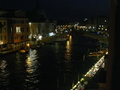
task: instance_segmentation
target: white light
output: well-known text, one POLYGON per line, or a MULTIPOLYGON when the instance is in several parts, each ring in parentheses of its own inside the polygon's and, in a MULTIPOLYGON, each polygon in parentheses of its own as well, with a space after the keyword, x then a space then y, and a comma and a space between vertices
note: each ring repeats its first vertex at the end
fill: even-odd
POLYGON ((31 22, 29 22, 29 25, 31 25, 31 22))
POLYGON ((55 29, 55 32, 58 33, 58 31, 59 30, 55 29))
POLYGON ((32 38, 32 34, 30 34, 28 38, 31 39, 32 38))
POLYGON ((68 32, 66 29, 65 32, 68 32))
POLYGON ((3 41, 0 41, 0 45, 3 44, 3 41))
POLYGON ((79 25, 79 23, 77 23, 73 26, 75 27, 79 25))
POLYGON ((84 21, 87 21, 89 19, 85 18, 84 21))
POLYGON ((91 29, 91 26, 89 26, 89 29, 91 29))
POLYGON ((37 37, 41 40, 42 38, 42 36, 37 37))
POLYGON ((107 29, 104 30, 107 31, 107 29))
POLYGON ((48 34, 50 35, 48 36, 54 36, 56 34, 52 32, 48 34))
POLYGON ((16 33, 20 33, 21 31, 21 27, 16 27, 16 33))

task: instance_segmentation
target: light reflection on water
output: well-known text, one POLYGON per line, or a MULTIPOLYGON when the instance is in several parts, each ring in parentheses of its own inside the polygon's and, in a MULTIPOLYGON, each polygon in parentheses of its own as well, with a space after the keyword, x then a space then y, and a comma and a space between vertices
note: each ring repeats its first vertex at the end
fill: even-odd
POLYGON ((9 74, 6 68, 7 64, 6 60, 2 60, 1 62, 0 60, 0 86, 2 86, 0 89, 4 88, 4 86, 8 86, 9 82, 9 77, 8 79, 9 75, 9 74))
POLYGON ((37 55, 36 56, 37 52, 38 51, 30 49, 29 54, 28 53, 26 61, 26 65, 27 69, 26 67, 26 72, 30 74, 35 72, 38 67, 38 63, 37 60, 38 56, 37 55))
POLYGON ((28 90, 30 89, 34 90, 32 89, 37 89, 37 87, 32 84, 35 84, 40 82, 40 79, 38 77, 40 73, 39 74, 39 69, 38 69, 40 65, 41 64, 37 62, 39 61, 37 61, 39 57, 38 58, 37 51, 38 50, 34 50, 30 49, 28 55, 27 54, 26 65, 26 73, 25 84, 27 90, 28 88, 28 90))
POLYGON ((72 86, 70 85, 71 81, 71 76, 73 64, 72 63, 72 37, 70 36, 69 40, 65 42, 59 42, 55 43, 55 47, 54 45, 55 50, 55 54, 57 61, 57 69, 58 73, 57 80, 57 88, 60 88, 57 90, 66 90, 64 89, 68 90, 66 89, 66 85, 68 89, 68 86, 72 86))
POLYGON ((71 60, 71 45, 70 41, 67 41, 66 44, 66 48, 65 57, 67 60, 71 60))
POLYGON ((82 70, 83 72, 85 67, 91 63, 88 61, 94 62, 91 60, 84 60, 83 62, 83 57, 85 50, 86 47, 82 48, 82 50, 80 46, 73 42, 72 37, 73 36, 70 36, 68 41, 66 42, 56 42, 52 45, 48 45, 42 48, 34 49, 33 50, 31 49, 28 54, 24 54, 18 53, 20 52, 10 54, 3 59, 4 60, 5 60, 7 65, 5 66, 4 71, 0 71, 0 87, 1 85, 3 86, 10 89, 11 90, 53 90, 67 90, 71 88, 72 81, 76 82, 81 76, 82 70), (83 65, 84 62, 84 67, 83 65), (6 84, 3 83, 5 82, 6 84))
POLYGON ((71 72, 72 68, 72 47, 71 43, 72 45, 71 39, 71 35, 69 39, 66 43, 66 47, 65 56, 65 61, 64 62, 66 71, 67 71, 71 72))

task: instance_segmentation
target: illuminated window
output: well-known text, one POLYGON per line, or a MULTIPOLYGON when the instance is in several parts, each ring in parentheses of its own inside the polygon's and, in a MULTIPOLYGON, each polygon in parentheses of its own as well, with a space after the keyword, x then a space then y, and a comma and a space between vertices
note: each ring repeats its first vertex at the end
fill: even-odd
POLYGON ((101 27, 101 25, 98 26, 101 27))
POLYGON ((20 27, 16 27, 16 33, 20 33, 21 32, 21 28, 20 27))
POLYGON ((107 20, 104 21, 107 22, 107 20))

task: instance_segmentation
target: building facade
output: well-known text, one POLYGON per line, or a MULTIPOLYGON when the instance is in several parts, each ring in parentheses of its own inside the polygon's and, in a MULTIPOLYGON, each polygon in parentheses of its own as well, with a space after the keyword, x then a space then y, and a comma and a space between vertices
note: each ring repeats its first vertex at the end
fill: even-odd
POLYGON ((108 28, 109 24, 109 17, 107 16, 100 16, 96 17, 89 17, 84 19, 84 21, 80 22, 77 28, 77 30, 79 30, 91 32, 96 32, 98 34, 103 34, 108 36, 109 30, 108 31, 109 26, 108 28))
POLYGON ((28 44, 29 38, 28 39, 30 32, 29 28, 28 19, 26 18, 8 18, 9 26, 8 25, 9 37, 9 45, 13 47, 12 48, 16 49, 19 48, 20 48, 26 45, 27 42, 28 44))
POLYGON ((85 22, 86 22, 86 26, 89 31, 93 31, 94 32, 95 31, 100 33, 104 33, 108 32, 109 18, 106 16, 99 16, 97 17, 91 17, 87 18, 85 22))
POLYGON ((29 42, 29 38, 28 37, 30 33, 28 20, 30 19, 26 18, 25 14, 26 13, 20 10, 16 10, 18 11, 6 11, 9 13, 5 14, 7 13, 3 14, 2 12, 2 15, 0 17, 0 45, 3 51, 3 49, 19 49, 23 47, 29 42))
POLYGON ((8 23, 7 18, 0 17, 0 46, 2 50, 5 49, 7 49, 7 45, 9 41, 8 38, 8 23))
POLYGON ((39 37, 45 38, 49 36, 49 33, 54 32, 55 32, 55 27, 54 23, 55 25, 54 20, 50 20, 48 19, 44 9, 41 7, 40 2, 41 1, 37 0, 36 5, 36 6, 33 10, 30 17, 29 21, 30 35, 30 39, 37 40, 39 39, 39 37))

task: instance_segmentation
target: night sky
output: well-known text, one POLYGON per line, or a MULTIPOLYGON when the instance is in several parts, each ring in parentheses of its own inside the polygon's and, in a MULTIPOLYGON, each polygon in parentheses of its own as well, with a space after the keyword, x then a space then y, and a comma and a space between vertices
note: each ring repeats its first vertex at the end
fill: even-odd
MULTIPOLYGON (((71 21, 79 21, 85 18, 86 17, 96 16, 103 15, 107 15, 108 17, 109 13, 109 0, 40 0, 41 2, 41 6, 46 12, 48 18, 58 19, 62 20, 71 21)), ((38 0, 0 0, 0 5, 5 8, 10 9, 20 9, 24 11, 31 11, 35 8, 36 4, 36 1, 38 0)))

